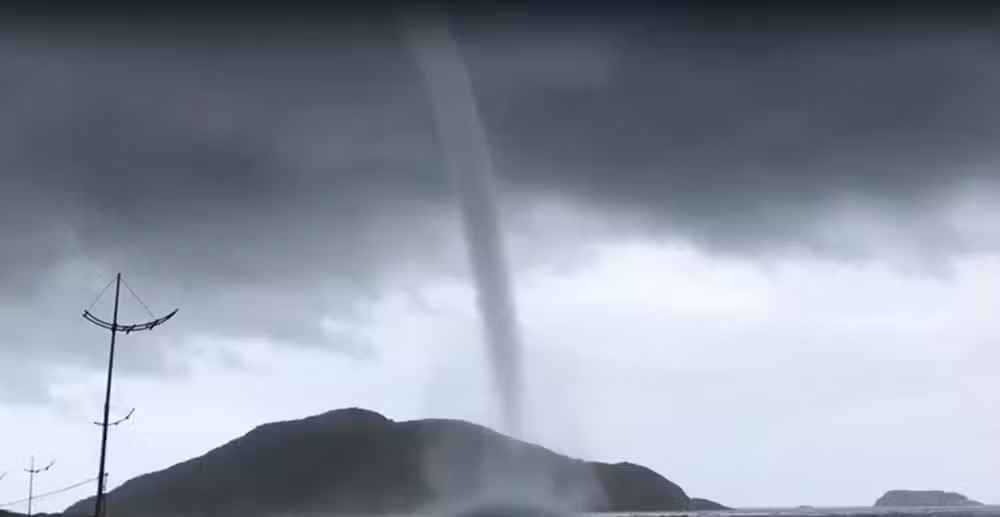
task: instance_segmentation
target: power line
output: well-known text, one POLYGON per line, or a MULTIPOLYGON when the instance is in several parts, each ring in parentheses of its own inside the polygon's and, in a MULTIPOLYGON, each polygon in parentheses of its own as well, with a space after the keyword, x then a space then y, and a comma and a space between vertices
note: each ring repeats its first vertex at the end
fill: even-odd
MULTIPOLYGON (((30 499, 36 500, 42 498, 58 494, 80 487, 97 480, 97 476, 62 488, 46 492, 32 496, 30 499)), ((27 502, 29 498, 24 498, 17 500, 0 504, 0 508, 4 508, 22 503, 27 502)))
POLYGON ((99 293, 94 299, 88 308, 88 310, 92 310, 94 306, 100 299, 111 285, 116 281, 113 278, 99 293))
POLYGON ((151 318, 155 319, 156 317, 147 305, 127 283, 123 277, 122 282, 135 299, 139 302, 146 311, 151 318))

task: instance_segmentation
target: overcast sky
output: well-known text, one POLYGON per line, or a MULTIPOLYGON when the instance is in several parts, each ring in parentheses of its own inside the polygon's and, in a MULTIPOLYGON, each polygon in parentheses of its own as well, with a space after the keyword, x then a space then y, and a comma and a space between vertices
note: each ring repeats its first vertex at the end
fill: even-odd
MULTIPOLYGON (((503 224, 524 337, 526 438, 566 454, 606 461, 633 461, 653 468, 692 494, 734 505, 866 505, 891 488, 958 490, 973 498, 1000 503, 1000 317, 1000 40, 995 12, 862 12, 848 8, 789 13, 748 9, 712 10, 458 13, 456 37, 468 64, 496 169, 503 224)), ((110 484, 199 455, 261 423, 355 405, 395 418, 454 417, 496 426, 496 408, 455 197, 449 184, 421 76, 392 15, 357 11, 336 16, 122 22, 120 18, 21 19, 0 31, 0 421, 5 432, 0 452, 0 504, 24 496, 29 455, 57 465, 36 480, 37 491, 63 486, 95 476, 108 335, 79 317, 118 270, 156 314, 181 308, 175 319, 156 331, 121 337, 111 417, 137 409, 132 421, 111 430, 110 484)), ((36 502, 36 510, 57 511, 94 490, 91 486, 36 502)), ((149 319, 142 306, 124 290, 122 320, 149 319)), ((93 311, 110 320, 111 296, 104 294, 93 311)))

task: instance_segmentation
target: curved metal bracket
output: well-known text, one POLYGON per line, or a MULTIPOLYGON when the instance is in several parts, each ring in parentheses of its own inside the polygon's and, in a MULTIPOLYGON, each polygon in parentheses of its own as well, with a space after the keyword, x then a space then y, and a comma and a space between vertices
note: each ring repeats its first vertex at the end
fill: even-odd
MULTIPOLYGON (((135 408, 132 408, 127 415, 120 419, 113 422, 106 424, 109 426, 117 426, 126 421, 129 420, 135 411, 135 408)), ((102 422, 94 422, 93 421, 94 425, 103 426, 102 422)))
POLYGON ((105 321, 95 316, 87 310, 84 311, 83 316, 84 318, 95 325, 109 330, 123 332, 128 334, 134 331, 150 330, 164 323, 173 317, 178 312, 177 308, 165 316, 148 322, 128 325, 118 324, 116 325, 110 322, 105 321))
POLYGON ((48 470, 55 464, 55 460, 51 460, 50 463, 43 468, 33 469, 23 469, 28 473, 33 474, 37 474, 48 470))

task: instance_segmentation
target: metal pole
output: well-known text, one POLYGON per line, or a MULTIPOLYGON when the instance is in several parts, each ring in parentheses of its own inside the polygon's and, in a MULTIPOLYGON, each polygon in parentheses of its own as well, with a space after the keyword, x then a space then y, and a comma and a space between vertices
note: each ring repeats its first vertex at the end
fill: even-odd
POLYGON ((102 516, 105 481, 105 469, 108 431, 109 409, 112 384, 112 373, 114 361, 115 343, 119 302, 121 278, 121 274, 119 272, 116 277, 116 287, 111 334, 110 351, 107 375, 106 390, 103 418, 101 452, 98 477, 98 486, 95 507, 95 512, 94 517, 100 517, 102 516))
POLYGON ((33 478, 35 474, 34 460, 34 456, 31 457, 29 472, 29 486, 28 503, 28 507, 27 516, 30 517, 32 516, 32 510, 33 488, 33 478))
POLYGON ((47 471, 55 464, 55 460, 52 460, 48 465, 43 468, 35 468, 35 459, 32 455, 30 461, 30 466, 28 469, 24 469, 29 475, 29 489, 27 501, 28 503, 28 517, 32 516, 33 488, 33 479, 36 474, 47 471))

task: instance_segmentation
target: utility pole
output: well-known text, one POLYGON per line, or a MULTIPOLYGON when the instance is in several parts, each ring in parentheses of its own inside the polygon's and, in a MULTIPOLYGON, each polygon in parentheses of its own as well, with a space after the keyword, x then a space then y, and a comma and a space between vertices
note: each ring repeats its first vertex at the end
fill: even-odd
MULTIPOLYGON (((104 501, 105 475, 108 430, 110 426, 117 425, 131 417, 132 411, 123 419, 109 424, 109 416, 116 337, 117 332, 124 332, 128 334, 134 331, 150 330, 164 323, 175 315, 179 311, 176 309, 165 316, 142 323, 128 325, 118 324, 118 316, 120 293, 120 288, 122 284, 122 273, 117 273, 115 280, 115 295, 112 321, 108 322, 95 316, 86 309, 82 315, 86 320, 100 327, 110 331, 110 349, 107 373, 106 389, 103 413, 103 421, 99 424, 102 428, 101 450, 98 477, 98 487, 96 496, 94 517, 103 517, 104 501)), ((126 283, 126 287, 152 317, 151 311, 126 283)))
POLYGON ((55 461, 53 460, 43 468, 35 468, 34 456, 32 456, 30 462, 30 467, 24 471, 29 473, 29 482, 28 497, 27 504, 28 502, 27 516, 32 517, 33 484, 33 480, 35 475, 49 470, 54 465, 55 461))

